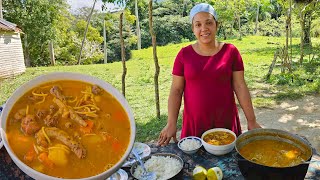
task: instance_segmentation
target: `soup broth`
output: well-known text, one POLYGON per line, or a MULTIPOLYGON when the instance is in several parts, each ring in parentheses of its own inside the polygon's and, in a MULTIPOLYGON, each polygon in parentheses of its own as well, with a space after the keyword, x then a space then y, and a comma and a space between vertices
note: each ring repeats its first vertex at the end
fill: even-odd
POLYGON ((266 139, 267 140, 256 140, 245 145, 239 150, 241 155, 248 160, 250 160, 262 165, 264 165, 272 167, 288 167, 297 165, 304 161, 308 158, 306 153, 302 152, 299 148, 286 142, 274 140, 270 140, 266 139))
POLYGON ((231 133, 222 131, 217 131, 209 133, 203 137, 204 141, 208 143, 208 144, 215 145, 226 145, 232 143, 235 139, 235 138, 231 133))
POLYGON ((62 178, 83 178, 93 176, 101 173, 110 168, 121 159, 128 147, 130 139, 130 124, 129 119, 124 109, 118 101, 110 94, 98 86, 78 81, 56 81, 44 84, 31 90, 22 96, 15 104, 11 110, 7 122, 7 135, 10 146, 19 159, 32 168, 38 171, 51 176, 62 178))

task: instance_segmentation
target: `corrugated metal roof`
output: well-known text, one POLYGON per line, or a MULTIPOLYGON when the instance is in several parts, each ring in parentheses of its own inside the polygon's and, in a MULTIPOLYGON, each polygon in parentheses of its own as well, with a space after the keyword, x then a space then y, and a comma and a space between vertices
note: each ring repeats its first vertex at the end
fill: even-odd
POLYGON ((19 28, 18 28, 16 24, 10 22, 3 19, 0 19, 0 30, 8 31, 21 32, 23 31, 19 28))

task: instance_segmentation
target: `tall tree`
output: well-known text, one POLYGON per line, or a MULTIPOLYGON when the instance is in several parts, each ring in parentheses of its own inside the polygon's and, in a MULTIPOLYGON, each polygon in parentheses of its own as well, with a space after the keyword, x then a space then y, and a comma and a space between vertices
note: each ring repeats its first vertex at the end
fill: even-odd
POLYGON ((310 0, 306 1, 298 1, 295 5, 296 8, 298 12, 298 14, 300 25, 300 61, 299 59, 300 65, 302 65, 304 56, 304 49, 305 45, 307 45, 311 46, 311 40, 310 36, 312 16, 313 13, 316 9, 318 1, 314 0, 310 0))
POLYGON ((153 20, 152 16, 153 2, 152 0, 149 0, 149 25, 150 33, 152 38, 153 54, 154 61, 155 65, 155 72, 154 76, 155 94, 156 106, 157 118, 160 119, 160 109, 159 92, 159 85, 158 80, 159 78, 160 68, 157 55, 156 42, 156 37, 155 33, 153 29, 153 20))
POLYGON ((81 59, 82 51, 86 37, 86 36, 90 22, 91 17, 94 9, 95 7, 96 1, 98 0, 94 0, 94 2, 90 13, 87 20, 87 25, 85 30, 84 35, 81 46, 78 60, 78 64, 80 65, 81 63, 81 59))
POLYGON ((2 0, 0 0, 0 19, 3 19, 2 6, 2 0))
POLYGON ((257 34, 258 29, 259 15, 260 4, 260 0, 257 0, 256 6, 257 4, 256 12, 256 16, 255 27, 254 34, 257 34))
POLYGON ((141 35, 140 24, 139 20, 138 5, 138 0, 135 0, 135 9, 136 23, 136 27, 137 41, 137 45, 139 51, 141 48, 141 35))

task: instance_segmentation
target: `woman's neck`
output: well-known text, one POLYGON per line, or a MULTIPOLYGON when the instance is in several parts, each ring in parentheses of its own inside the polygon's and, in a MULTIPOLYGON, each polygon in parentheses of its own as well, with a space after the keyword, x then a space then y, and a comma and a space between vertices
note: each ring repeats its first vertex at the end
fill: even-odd
POLYGON ((202 43, 198 42, 197 41, 194 45, 195 49, 200 55, 209 56, 216 54, 220 49, 220 43, 216 40, 212 42, 207 44, 202 43))

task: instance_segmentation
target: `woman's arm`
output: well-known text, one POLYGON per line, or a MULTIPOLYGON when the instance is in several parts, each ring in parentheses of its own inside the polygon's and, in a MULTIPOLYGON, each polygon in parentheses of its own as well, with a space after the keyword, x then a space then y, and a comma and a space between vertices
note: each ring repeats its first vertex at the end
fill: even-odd
POLYGON ((168 100, 168 119, 167 124, 160 133, 158 141, 158 145, 167 145, 170 141, 172 137, 175 141, 177 141, 176 137, 177 127, 177 119, 179 114, 179 110, 180 110, 183 92, 184 90, 185 80, 183 76, 179 76, 173 75, 171 88, 168 100))
POLYGON ((257 128, 261 128, 261 127, 256 121, 256 119, 253 108, 250 94, 245 81, 244 76, 244 71, 234 71, 233 74, 233 87, 241 107, 242 108, 247 120, 248 127, 248 131, 249 130, 257 128))

